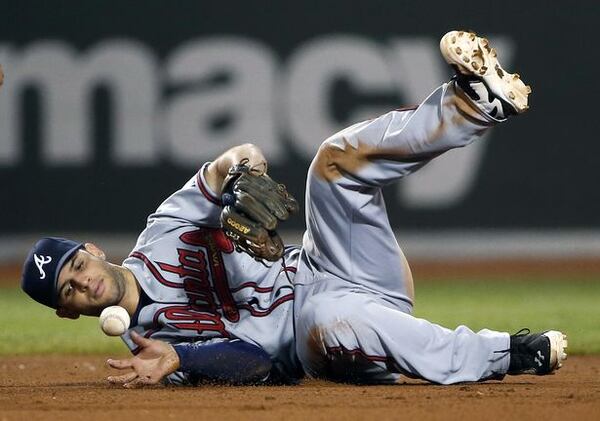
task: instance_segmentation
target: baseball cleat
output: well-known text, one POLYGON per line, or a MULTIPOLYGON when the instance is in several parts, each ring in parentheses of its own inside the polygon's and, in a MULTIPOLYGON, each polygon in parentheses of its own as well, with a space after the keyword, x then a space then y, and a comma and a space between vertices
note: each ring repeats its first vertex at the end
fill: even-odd
MULTIPOLYGON (((465 82, 481 81, 491 95, 487 98, 490 103, 499 100, 499 104, 494 104, 497 108, 498 117, 502 119, 511 114, 519 114, 525 112, 528 108, 528 96, 531 92, 531 88, 522 81, 517 73, 511 74, 504 70, 498 60, 496 50, 489 45, 489 41, 471 32, 461 31, 451 31, 442 37, 440 44, 440 49, 444 59, 457 71, 457 81, 463 90, 465 82)), ((476 93, 475 102, 479 104, 482 94, 481 89, 475 89, 476 93)), ((466 92, 472 97, 471 92, 466 92)), ((489 106, 485 112, 489 111, 489 106)))
POLYGON ((516 334, 510 336, 510 361, 508 373, 512 375, 525 374, 531 374, 542 375, 549 374, 562 367, 562 362, 567 358, 566 349, 568 344, 566 335, 558 331, 548 331, 541 333, 531 334, 529 329, 523 329, 516 334))

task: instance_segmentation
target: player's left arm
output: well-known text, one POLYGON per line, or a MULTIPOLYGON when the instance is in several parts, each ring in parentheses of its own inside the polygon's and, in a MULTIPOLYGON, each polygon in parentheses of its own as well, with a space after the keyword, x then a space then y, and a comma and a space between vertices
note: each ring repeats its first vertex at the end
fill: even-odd
POLYGON ((192 378, 237 384, 249 384, 261 382, 267 379, 272 367, 271 361, 267 353, 259 347, 239 340, 210 343, 185 343, 173 345, 163 341, 145 338, 133 331, 131 335, 132 340, 139 348, 137 355, 129 359, 117 360, 108 360, 108 364, 115 369, 130 370, 125 374, 109 377, 108 381, 112 383, 121 384, 125 387, 130 388, 159 383, 165 377, 177 371, 181 371, 192 378))
POLYGON ((261 150, 255 144, 247 143, 229 149, 208 165, 205 171, 204 176, 209 188, 218 195, 222 193, 221 189, 224 181, 228 174, 230 168, 235 165, 247 160, 247 165, 257 174, 267 174, 267 161, 261 150))

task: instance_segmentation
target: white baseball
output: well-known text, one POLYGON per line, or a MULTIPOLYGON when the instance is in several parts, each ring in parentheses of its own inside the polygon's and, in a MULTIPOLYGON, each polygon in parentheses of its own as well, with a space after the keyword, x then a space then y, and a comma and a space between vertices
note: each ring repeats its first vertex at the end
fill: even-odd
POLYGON ((111 306, 106 308, 102 311, 99 319, 100 327, 105 334, 109 336, 121 336, 129 328, 130 322, 130 318, 128 313, 123 307, 117 306, 111 306))

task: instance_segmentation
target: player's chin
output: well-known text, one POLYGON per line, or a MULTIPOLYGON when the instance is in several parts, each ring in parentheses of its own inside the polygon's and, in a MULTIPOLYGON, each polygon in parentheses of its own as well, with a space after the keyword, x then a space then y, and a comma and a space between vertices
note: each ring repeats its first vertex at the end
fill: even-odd
POLYGON ((92 298, 94 305, 98 307, 100 312, 105 308, 111 306, 118 305, 120 300, 120 295, 118 289, 111 282, 105 282, 105 288, 99 296, 92 298))

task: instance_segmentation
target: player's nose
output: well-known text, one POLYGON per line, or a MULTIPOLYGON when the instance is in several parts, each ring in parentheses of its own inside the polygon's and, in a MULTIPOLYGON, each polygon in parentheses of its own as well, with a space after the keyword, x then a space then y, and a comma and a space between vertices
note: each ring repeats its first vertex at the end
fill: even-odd
POLYGON ((89 276, 88 276, 84 274, 80 274, 74 278, 75 287, 79 290, 82 291, 86 291, 89 285, 90 281, 89 276))

